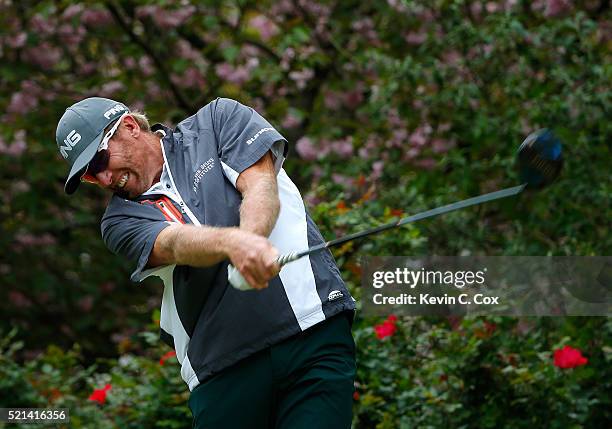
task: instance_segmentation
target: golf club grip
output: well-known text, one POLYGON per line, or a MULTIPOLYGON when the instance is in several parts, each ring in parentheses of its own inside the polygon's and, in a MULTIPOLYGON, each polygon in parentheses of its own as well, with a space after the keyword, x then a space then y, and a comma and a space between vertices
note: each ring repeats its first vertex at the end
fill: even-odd
MULTIPOLYGON (((239 290, 248 290, 252 288, 246 280, 242 275, 238 269, 231 264, 228 264, 228 280, 231 285, 235 288, 239 290)), ((277 259, 277 263, 278 263, 280 267, 299 258, 300 256, 298 253, 292 252, 284 255, 280 255, 277 259)))

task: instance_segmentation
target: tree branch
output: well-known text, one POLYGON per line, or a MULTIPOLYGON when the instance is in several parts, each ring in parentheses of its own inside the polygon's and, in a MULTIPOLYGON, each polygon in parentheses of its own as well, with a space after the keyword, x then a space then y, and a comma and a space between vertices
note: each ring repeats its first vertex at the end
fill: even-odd
POLYGON ((178 87, 174 84, 170 78, 170 74, 162 61, 154 50, 132 31, 132 23, 127 21, 124 17, 120 8, 111 2, 107 2, 106 7, 113 16, 116 21, 134 43, 141 47, 146 54, 152 59, 158 70, 161 77, 174 95, 179 106, 186 111, 192 111, 194 108, 187 100, 178 87))

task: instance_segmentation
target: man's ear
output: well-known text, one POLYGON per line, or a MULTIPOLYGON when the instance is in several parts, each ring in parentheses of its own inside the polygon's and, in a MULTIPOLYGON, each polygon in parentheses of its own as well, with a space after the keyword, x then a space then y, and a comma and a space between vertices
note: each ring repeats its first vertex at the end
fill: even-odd
POLYGON ((124 119, 124 125, 126 130, 130 135, 130 136, 134 138, 138 138, 141 132, 141 130, 137 122, 132 116, 128 114, 124 119))

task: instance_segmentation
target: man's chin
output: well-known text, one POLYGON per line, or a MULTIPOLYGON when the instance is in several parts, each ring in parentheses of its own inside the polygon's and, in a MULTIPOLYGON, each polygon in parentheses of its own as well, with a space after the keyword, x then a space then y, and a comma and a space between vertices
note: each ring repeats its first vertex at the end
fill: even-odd
POLYGON ((123 189, 119 190, 117 190, 113 193, 121 198, 128 199, 130 199, 130 196, 128 191, 123 189))

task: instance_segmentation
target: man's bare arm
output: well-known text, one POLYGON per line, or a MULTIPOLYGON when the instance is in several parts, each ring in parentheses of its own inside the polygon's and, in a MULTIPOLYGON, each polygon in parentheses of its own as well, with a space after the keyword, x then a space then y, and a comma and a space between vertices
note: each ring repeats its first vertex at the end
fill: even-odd
POLYGON ((237 267, 250 285, 258 289, 266 287, 269 280, 278 273, 279 269, 275 262, 278 252, 265 237, 269 236, 277 219, 280 207, 272 155, 268 153, 255 164, 241 173, 237 180, 237 188, 243 197, 240 213, 240 228, 220 228, 179 224, 172 224, 159 233, 150 256, 148 266, 152 267, 172 264, 199 267, 210 266, 229 258, 233 265, 237 267))
POLYGON ((227 258, 231 246, 232 228, 218 228, 203 226, 186 225, 177 223, 167 227, 160 232, 155 242, 154 247, 149 258, 149 267, 172 264, 200 267, 211 266, 227 258))
POLYGON ((248 231, 265 237, 269 236, 277 220, 280 209, 280 203, 278 194, 277 181, 272 154, 268 152, 257 162, 240 174, 236 182, 236 187, 242 195, 243 199, 240 210, 240 229, 248 231))

